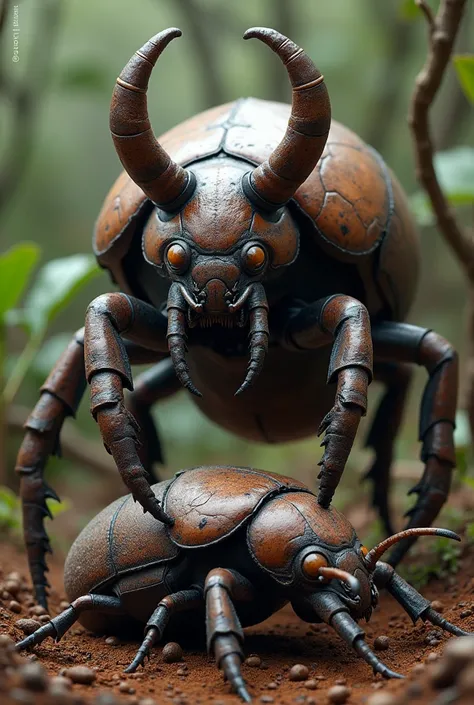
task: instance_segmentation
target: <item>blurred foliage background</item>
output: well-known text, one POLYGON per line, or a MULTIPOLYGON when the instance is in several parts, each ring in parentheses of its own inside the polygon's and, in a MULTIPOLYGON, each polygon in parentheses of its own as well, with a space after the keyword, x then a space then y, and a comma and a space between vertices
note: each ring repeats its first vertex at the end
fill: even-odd
MULTIPOLYGON (((173 24, 183 29, 183 38, 173 43, 155 68, 149 93, 150 114, 157 135, 205 108, 244 95, 287 101, 290 93, 286 75, 276 57, 264 47, 240 40, 245 29, 256 24, 275 27, 304 47, 324 73, 331 97, 334 117, 349 126, 380 151, 410 195, 417 192, 411 142, 406 115, 414 80, 426 56, 426 28, 412 0, 242 0, 236 4, 219 0, 23 0, 18 2, 19 62, 12 61, 12 4, 6 17, 0 50, 0 252, 21 241, 34 241, 42 249, 41 262, 80 253, 90 253, 93 224, 106 193, 121 169, 108 132, 108 107, 115 78, 132 53, 153 34, 173 24)), ((314 485, 320 451, 317 439, 272 448, 237 440, 205 420, 183 392, 155 409, 167 459, 166 477, 181 468, 207 461, 246 464, 296 475, 314 485)), ((462 349, 466 291, 457 264, 433 226, 420 226, 424 265, 418 295, 409 320, 438 331, 462 349)), ((69 510, 60 517, 65 533, 56 526, 51 533, 69 538, 101 505, 122 491, 115 474, 83 467, 68 460, 52 460, 47 479, 69 499, 69 510)), ((87 284, 48 329, 48 340, 30 368, 15 399, 16 411, 32 407, 37 398, 39 386, 73 331, 81 326, 88 301, 112 287, 103 273, 87 284)), ((434 112, 437 150, 474 144, 474 115, 451 67, 434 112)), ((423 469, 418 460, 417 423, 424 373, 418 369, 398 447, 396 496, 404 507, 406 487, 423 469)), ((371 457, 362 442, 371 414, 363 425, 336 503, 365 519, 368 515, 363 504, 355 506, 354 497, 368 499, 368 487, 359 489, 358 482, 371 457)), ((89 414, 87 392, 76 424, 100 467, 104 461, 97 429, 89 414)), ((473 51, 474 9, 471 3, 455 51, 473 51)), ((9 329, 7 369, 11 369, 26 340, 20 328, 9 329)), ((6 437, 10 486, 16 488, 12 469, 21 437, 13 425, 6 437)), ((464 205, 459 215, 471 228, 473 205, 464 205)), ((373 384, 370 407, 373 411, 378 391, 373 384)), ((456 162, 450 161, 450 171, 459 174, 456 162)), ((81 435, 72 437, 71 444, 81 444, 81 435)))

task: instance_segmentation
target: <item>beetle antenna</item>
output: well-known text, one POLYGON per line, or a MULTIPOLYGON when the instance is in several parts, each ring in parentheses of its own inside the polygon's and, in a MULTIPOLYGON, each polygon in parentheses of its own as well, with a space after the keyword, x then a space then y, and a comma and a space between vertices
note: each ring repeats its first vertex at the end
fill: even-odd
POLYGON ((265 291, 262 284, 258 283, 253 285, 251 294, 249 296, 249 304, 250 330, 249 334, 250 342, 250 358, 246 376, 244 381, 235 394, 235 397, 239 395, 252 385, 262 370, 268 348, 269 333, 268 316, 268 304, 265 291))
POLYGON ((404 539, 412 536, 431 535, 443 537, 458 541, 461 541, 461 537, 451 530, 433 527, 427 527, 423 528, 410 528, 395 534, 381 542, 369 551, 365 557, 365 561, 367 566, 371 571, 375 570, 377 562, 385 552, 395 544, 404 539))
POLYGON ((331 579, 337 579, 345 582, 350 588, 353 593, 358 596, 360 595, 360 584, 357 578, 348 572, 344 570, 333 567, 320 567, 318 573, 324 578, 331 579))
POLYGON ((168 326, 167 337, 170 356, 173 363, 176 374, 181 384, 197 397, 201 397, 202 395, 192 382, 185 356, 187 351, 186 342, 186 325, 185 320, 186 316, 187 306, 178 283, 173 283, 170 288, 168 296, 167 308, 168 312, 168 326))

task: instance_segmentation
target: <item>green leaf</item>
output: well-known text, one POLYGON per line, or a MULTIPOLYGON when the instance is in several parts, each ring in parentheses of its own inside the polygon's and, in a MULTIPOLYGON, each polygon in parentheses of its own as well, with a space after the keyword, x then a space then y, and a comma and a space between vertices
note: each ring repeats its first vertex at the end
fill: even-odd
POLYGON ((420 16, 420 11, 414 0, 402 0, 399 10, 399 14, 401 18, 407 20, 411 21, 415 19, 420 16))
POLYGON ((456 55, 453 60, 458 76, 461 85, 465 95, 470 102, 474 104, 474 55, 470 54, 463 55, 456 55))
MULTIPOLYGON (((454 207, 470 205, 474 203, 474 148, 466 146, 461 146, 452 149, 437 153, 434 158, 434 166, 441 187, 450 204, 454 207)), ((431 225, 434 221, 431 205, 424 191, 418 191, 411 198, 411 206, 417 222, 421 225, 431 225)))
POLYGON ((88 62, 79 62, 75 64, 67 66, 64 72, 59 76, 58 83, 61 89, 76 91, 82 91, 101 92, 108 89, 109 83, 107 75, 96 63, 88 62))
POLYGON ((40 252, 39 247, 33 243, 20 243, 10 249, 0 257, 0 319, 4 318, 7 311, 8 311, 16 306, 26 287, 31 273, 38 259, 40 252))
POLYGON ((80 254, 49 261, 39 272, 27 296, 24 307, 25 317, 32 331, 37 332, 44 329, 69 302, 73 299, 77 292, 99 272, 95 259, 92 255, 80 254))
POLYGON ((74 333, 61 333, 51 337, 44 343, 32 363, 32 371, 42 379, 48 376, 51 370, 71 340, 74 333))

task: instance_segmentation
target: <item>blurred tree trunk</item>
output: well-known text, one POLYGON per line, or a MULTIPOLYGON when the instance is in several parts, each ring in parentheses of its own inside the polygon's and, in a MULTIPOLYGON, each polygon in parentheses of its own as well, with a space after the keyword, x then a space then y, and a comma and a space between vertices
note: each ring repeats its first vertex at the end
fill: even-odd
POLYGON ((377 83, 374 91, 375 99, 372 109, 367 112, 367 125, 364 136, 368 143, 383 154, 390 143, 393 125, 398 118, 397 109, 401 102, 400 96, 404 88, 406 75, 404 69, 408 64, 416 38, 416 25, 400 16, 399 3, 395 2, 380 2, 380 0, 371 0, 371 6, 377 18, 377 33, 382 36, 385 49, 379 66, 377 83))
MULTIPOLYGON (((295 14, 294 3, 287 0, 273 0, 273 27, 278 31, 290 39, 295 40, 296 31, 295 28, 295 14)), ((270 53, 268 56, 269 95, 271 100, 286 102, 290 99, 290 89, 286 75, 282 70, 281 64, 275 61, 275 57, 270 53)))
MULTIPOLYGON (((34 9, 37 18, 32 45, 29 52, 27 69, 21 79, 14 75, 17 64, 6 74, 4 67, 0 64, 0 94, 9 106, 13 117, 11 130, 0 168, 0 212, 10 204, 13 196, 20 184, 29 162, 35 140, 39 111, 51 73, 52 58, 63 4, 60 0, 42 0, 34 9)), ((3 0, 0 12, 0 29, 6 30, 8 13, 10 6, 9 0, 3 0)), ((21 4, 22 11, 27 9, 21 4)))
POLYGON ((209 108, 225 102, 225 94, 224 85, 219 74, 219 62, 215 48, 215 34, 217 30, 209 20, 209 14, 203 12, 196 4, 195 0, 175 0, 174 4, 180 8, 184 23, 188 29, 190 38, 194 46, 195 55, 201 66, 203 101, 204 107, 209 108))

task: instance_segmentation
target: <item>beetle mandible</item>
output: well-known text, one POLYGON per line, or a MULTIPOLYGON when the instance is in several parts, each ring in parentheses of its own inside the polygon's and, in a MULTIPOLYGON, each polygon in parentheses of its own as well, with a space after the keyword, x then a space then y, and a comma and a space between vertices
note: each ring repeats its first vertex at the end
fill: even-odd
POLYGON ((184 629, 189 632, 193 612, 202 626, 205 611, 208 648, 236 693, 248 703, 251 699, 240 669, 243 658, 243 626, 259 623, 290 602, 297 615, 307 622, 325 622, 377 672, 387 678, 402 677, 380 661, 365 641, 363 629, 356 622, 364 617, 368 622, 378 599, 378 588, 385 587, 415 621, 422 619, 458 636, 468 633, 447 621, 387 563, 380 560, 385 550, 408 534, 430 534, 461 540, 453 531, 435 528, 408 529, 385 540, 370 551, 362 545, 349 521, 334 508, 323 509, 312 492, 299 481, 272 473, 237 467, 198 467, 177 474, 175 478, 152 486, 152 490, 174 522, 171 527, 157 522, 148 514, 143 514, 129 495, 115 501, 88 524, 72 546, 65 564, 65 588, 71 606, 17 645, 20 650, 40 643, 49 636, 59 640, 78 619, 87 628, 98 633, 121 630, 138 622, 146 625, 144 641, 126 672, 136 671, 168 627, 175 628, 184 612, 184 629))
MULTIPOLYGON (((274 443, 324 433, 318 500, 322 507, 329 507, 367 405, 367 388, 373 376, 387 386, 366 443, 376 454, 368 475, 374 483, 373 500, 389 533, 393 533, 388 506, 390 468, 413 363, 424 366, 429 376, 421 408, 420 437, 425 468, 421 481, 412 489, 418 496, 407 526, 430 525, 446 499, 455 462, 453 432, 457 390, 457 356, 451 345, 435 332, 403 322, 414 296, 419 260, 417 236, 402 188, 378 154, 347 128, 331 120, 329 98, 322 75, 302 49, 274 30, 254 27, 243 37, 260 39, 274 51, 285 65, 292 87, 292 106, 247 98, 203 112, 156 140, 147 113, 147 86, 153 66, 169 42, 182 33, 176 29, 165 30, 146 43, 127 64, 117 80, 111 104, 110 125, 114 144, 125 170, 108 195, 96 225, 93 245, 100 265, 108 270, 121 292, 101 295, 88 306, 84 331, 79 331, 42 387, 41 398, 26 424, 27 433, 18 458, 28 559, 38 601, 46 605, 45 554, 50 545, 43 525, 47 497, 57 497, 42 479, 46 458, 57 450, 63 418, 74 414, 87 382, 90 386, 92 415, 127 487, 147 512, 160 521, 168 521, 151 489, 146 475, 163 456, 150 410, 154 403, 186 386, 201 410, 215 422, 244 438, 274 443), (158 363, 133 383, 130 364, 158 363), (127 408, 124 404, 124 388, 133 391, 127 408)), ((395 566, 414 539, 399 543, 389 560, 395 566)))

